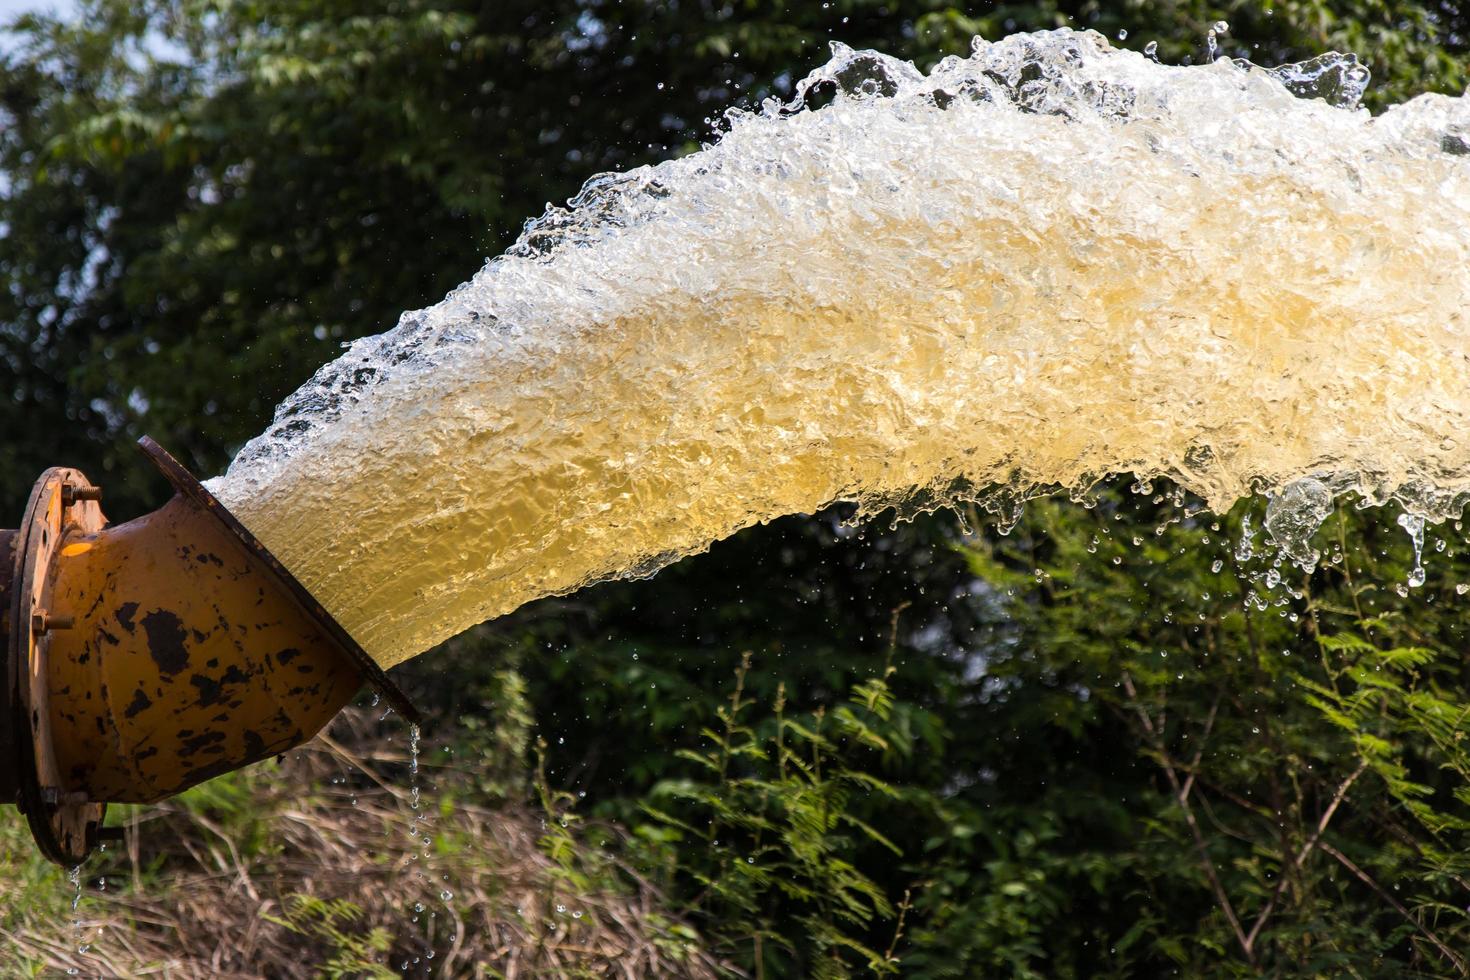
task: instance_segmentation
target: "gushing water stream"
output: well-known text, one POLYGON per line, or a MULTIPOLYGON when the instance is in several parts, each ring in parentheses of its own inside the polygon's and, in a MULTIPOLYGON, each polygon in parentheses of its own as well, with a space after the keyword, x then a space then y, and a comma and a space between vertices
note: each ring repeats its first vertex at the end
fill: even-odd
POLYGON ((1254 490, 1275 494, 1266 527, 1294 561, 1315 561, 1308 539, 1339 495, 1352 491, 1434 522, 1461 510, 1470 480, 1470 99, 1426 95, 1374 117, 1355 106, 1367 73, 1341 56, 1269 71, 1225 60, 1194 68, 1167 67, 1088 33, 1060 31, 977 43, 971 58, 948 58, 927 75, 883 55, 841 49, 803 84, 796 103, 731 113, 720 141, 680 160, 592 180, 572 202, 529 223, 518 244, 434 307, 406 314, 394 330, 358 342, 287 401, 212 488, 383 665, 393 665, 484 618, 609 577, 645 575, 745 526, 849 498, 868 515, 890 504, 912 510, 969 498, 1000 507, 1058 487, 1080 495, 1109 472, 1170 477, 1220 510, 1254 490))

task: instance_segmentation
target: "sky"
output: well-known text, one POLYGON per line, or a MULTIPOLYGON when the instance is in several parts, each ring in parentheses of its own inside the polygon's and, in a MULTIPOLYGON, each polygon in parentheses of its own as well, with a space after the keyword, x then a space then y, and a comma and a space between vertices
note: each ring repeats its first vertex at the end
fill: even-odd
POLYGON ((63 12, 71 10, 74 5, 72 0, 0 0, 0 24, 7 23, 19 15, 26 12, 51 10, 63 12))

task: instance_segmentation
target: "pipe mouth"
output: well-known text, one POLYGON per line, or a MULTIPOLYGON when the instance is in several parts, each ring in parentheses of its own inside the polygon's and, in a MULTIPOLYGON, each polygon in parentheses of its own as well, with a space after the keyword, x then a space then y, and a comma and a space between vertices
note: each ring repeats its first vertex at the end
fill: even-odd
POLYGON ((360 672, 364 679, 391 707, 413 725, 421 722, 420 712, 373 658, 325 609, 279 560, 206 488, 179 462, 150 437, 144 435, 138 442, 139 448, 157 467, 179 493, 189 498, 214 517, 264 563, 269 573, 302 611, 337 644, 340 650, 360 672))

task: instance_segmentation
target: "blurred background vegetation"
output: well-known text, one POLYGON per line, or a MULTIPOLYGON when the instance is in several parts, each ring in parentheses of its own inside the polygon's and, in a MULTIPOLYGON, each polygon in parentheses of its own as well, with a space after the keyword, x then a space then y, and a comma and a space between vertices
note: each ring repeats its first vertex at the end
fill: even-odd
MULTIPOLYGON (((1317 536, 1325 559, 1311 575, 1274 562, 1259 535, 1262 501, 1217 518, 1172 488, 1117 479, 1084 502, 1037 501, 1008 535, 983 513, 847 528, 842 509, 754 528, 646 581, 605 585, 485 624, 399 671, 429 715, 418 805, 407 772, 406 736, 363 705, 300 754, 203 786, 163 809, 119 812, 128 839, 84 868, 79 912, 63 873, 38 864, 13 813, 0 813, 0 967, 7 975, 69 968, 101 975, 806 976, 1461 976, 1470 969, 1470 689, 1463 621, 1470 560, 1461 526, 1430 528, 1425 586, 1404 588, 1413 554, 1390 515, 1341 508, 1317 536)), ((23 16, 0 41, 0 503, 18 516, 34 477, 48 464, 78 465, 106 487, 114 519, 148 510, 164 493, 130 445, 148 432, 201 473, 213 473, 338 346, 435 301, 512 241, 521 224, 595 174, 687 153, 715 135, 722 109, 789 93, 834 39, 931 64, 982 36, 1064 26, 1092 29, 1172 63, 1199 62, 1211 24, 1228 20, 1222 53, 1268 64, 1351 50, 1373 69, 1373 109, 1425 92, 1466 88, 1470 17, 1456 2, 1140 0, 957 6, 943 0, 491 0, 184 0, 88 0, 64 17, 23 16)))

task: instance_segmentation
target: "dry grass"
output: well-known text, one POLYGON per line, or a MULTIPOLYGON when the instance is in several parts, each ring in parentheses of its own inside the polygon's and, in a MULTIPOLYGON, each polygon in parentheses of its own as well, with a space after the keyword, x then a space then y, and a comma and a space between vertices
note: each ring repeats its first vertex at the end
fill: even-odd
POLYGON ((659 893, 647 881, 595 854, 585 858, 603 872, 589 876, 561 866, 542 853, 542 819, 524 806, 440 808, 445 788, 463 775, 425 766, 424 779, 440 783, 414 810, 401 731, 392 746, 374 738, 374 724, 363 711, 349 712, 325 735, 278 763, 199 790, 184 800, 129 814, 125 842, 88 864, 80 933, 66 908, 64 876, 50 913, 0 919, 0 942, 41 974, 189 978, 364 976, 707 978, 733 975, 699 950, 698 936, 662 911, 659 893), (321 904, 343 899, 361 912, 355 917, 344 907, 321 904), (87 953, 78 953, 78 938, 93 940, 87 953))

